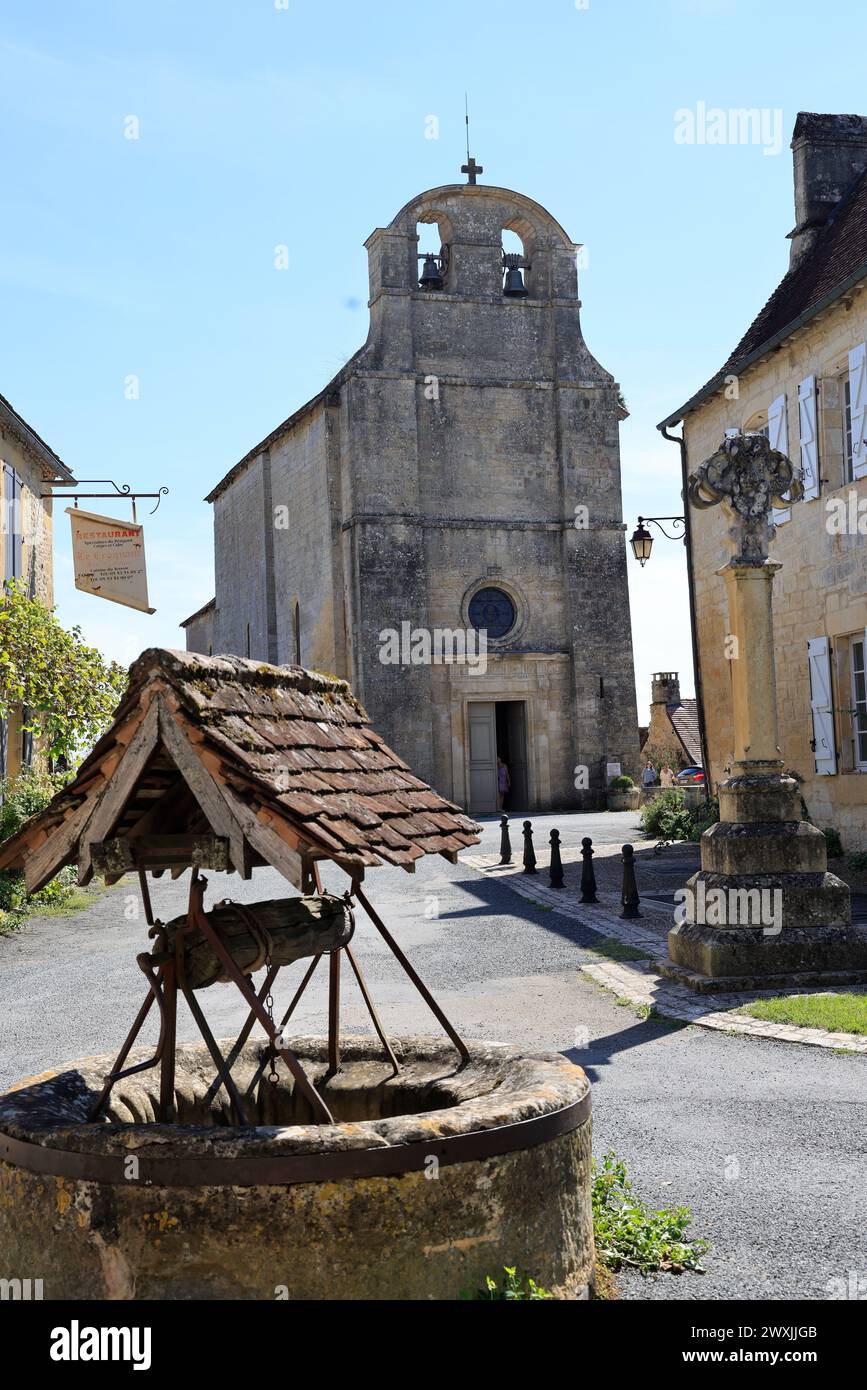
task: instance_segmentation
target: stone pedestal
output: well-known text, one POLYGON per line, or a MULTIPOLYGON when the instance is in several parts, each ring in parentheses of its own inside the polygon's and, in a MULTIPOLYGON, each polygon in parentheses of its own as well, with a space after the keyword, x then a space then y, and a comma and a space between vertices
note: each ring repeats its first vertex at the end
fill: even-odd
POLYGON ((720 572, 726 579, 733 650, 731 663, 736 756, 731 777, 719 786, 721 820, 701 837, 701 870, 689 881, 683 919, 669 934, 669 958, 662 971, 701 993, 851 983, 867 979, 867 931, 852 926, 849 887, 827 870, 826 841, 820 830, 801 819, 801 799, 795 779, 784 776, 778 745, 771 595, 774 573, 780 566, 770 562, 744 564, 737 558, 720 572))

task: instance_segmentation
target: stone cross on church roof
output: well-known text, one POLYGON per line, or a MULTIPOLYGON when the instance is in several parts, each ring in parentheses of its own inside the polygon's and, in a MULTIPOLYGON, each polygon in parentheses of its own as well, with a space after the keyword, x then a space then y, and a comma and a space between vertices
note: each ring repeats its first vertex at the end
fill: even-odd
POLYGON ((476 185, 476 176, 484 172, 483 166, 477 165, 474 157, 468 156, 468 163, 461 167, 461 172, 468 175, 467 184, 476 185))

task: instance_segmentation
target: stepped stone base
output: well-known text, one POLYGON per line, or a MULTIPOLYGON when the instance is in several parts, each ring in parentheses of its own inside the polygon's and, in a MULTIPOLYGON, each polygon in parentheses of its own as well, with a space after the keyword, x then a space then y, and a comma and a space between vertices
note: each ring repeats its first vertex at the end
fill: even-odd
POLYGON ((661 973, 701 993, 857 984, 867 979, 867 929, 852 927, 850 891, 845 883, 827 871, 826 839, 817 828, 798 818, 800 798, 795 780, 784 776, 775 763, 735 764, 736 775, 720 786, 721 821, 703 834, 701 844, 702 869, 688 881, 683 917, 668 935, 669 958, 660 964, 661 973))
POLYGON ((856 984, 867 980, 867 929, 849 926, 787 927, 774 936, 753 927, 721 928, 686 922, 668 933, 669 959, 659 964, 661 973, 701 993, 856 984))

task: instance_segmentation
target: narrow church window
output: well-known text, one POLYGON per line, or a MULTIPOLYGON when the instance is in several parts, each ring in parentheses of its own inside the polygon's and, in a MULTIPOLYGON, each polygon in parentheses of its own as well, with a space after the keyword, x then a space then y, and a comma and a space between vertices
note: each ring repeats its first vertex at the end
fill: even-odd
POLYGON ((525 273, 530 267, 525 255, 524 245, 517 233, 507 228, 502 231, 502 246, 503 292, 507 297, 514 298, 526 297, 528 293, 525 282, 525 273))
POLYGON ((471 624, 477 630, 486 632, 489 639, 498 639, 507 635, 515 625, 517 614, 514 604, 508 594, 499 588, 485 587, 476 592, 469 604, 468 613, 471 624))
POLYGON ((418 282, 420 288, 427 291, 435 291, 444 289, 449 257, 449 248, 443 244, 439 226, 435 223, 417 223, 419 277, 418 282))
POLYGON ((294 663, 299 666, 302 665, 301 656, 301 628, 300 605, 297 599, 294 604, 293 619, 294 663))
POLYGON ((251 641, 250 624, 249 621, 246 625, 246 657, 251 658, 251 641))

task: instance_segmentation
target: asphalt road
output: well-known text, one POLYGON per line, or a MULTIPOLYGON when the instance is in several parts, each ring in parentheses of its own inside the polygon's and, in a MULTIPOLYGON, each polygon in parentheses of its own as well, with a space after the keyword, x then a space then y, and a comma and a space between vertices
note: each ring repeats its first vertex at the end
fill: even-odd
MULTIPOLYGON (((562 1051, 585 1067, 593 1083, 595 1152, 612 1149, 626 1161, 639 1194, 653 1205, 689 1204, 694 1213, 694 1231, 711 1242, 705 1275, 621 1276, 621 1297, 642 1299, 829 1298, 829 1281, 867 1276, 867 1059, 642 1021, 579 973, 577 964, 595 935, 518 897, 505 883, 431 857, 412 875, 383 868, 369 874, 369 896, 449 1015, 467 1035, 562 1051)), ((68 1060, 119 1047, 145 991, 133 957, 148 946, 136 885, 124 883, 102 895, 87 912, 68 918, 34 920, 23 932, 0 941, 0 1087, 68 1060)), ((360 912, 355 946, 388 1031, 437 1031, 436 1023, 360 912)), ((208 902, 230 895, 247 902, 283 894, 280 876, 264 869, 250 883, 212 874, 208 902)), ((232 1035, 245 1011, 235 992, 218 986, 201 997, 216 1036, 232 1035)), ((314 979, 297 1013, 297 1032, 325 1030, 325 973, 314 979)), ((164 920, 185 910, 187 877, 154 883, 154 911, 164 920)), ((580 829, 599 842, 630 838, 635 817, 581 817, 580 829)), ((343 1015, 347 1031, 370 1032, 369 1021, 352 979, 346 978, 343 1015)), ((196 1030, 182 1005, 178 1035, 192 1041, 196 1030)), ((300 967, 293 968, 276 1001, 288 1002, 300 967)), ((342 892, 347 880, 334 871, 325 881, 342 892)), ((494 848, 496 829, 489 824, 482 849, 494 848)))

